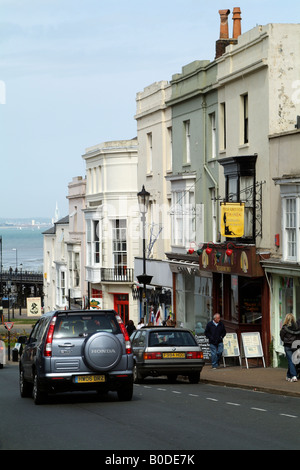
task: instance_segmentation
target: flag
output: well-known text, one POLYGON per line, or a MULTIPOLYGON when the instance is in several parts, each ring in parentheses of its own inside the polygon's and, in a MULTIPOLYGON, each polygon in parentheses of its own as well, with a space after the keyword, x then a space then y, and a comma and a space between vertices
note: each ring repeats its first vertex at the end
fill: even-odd
POLYGON ((160 307, 159 306, 156 314, 155 317, 155 325, 157 326, 161 325, 160 311, 160 307))

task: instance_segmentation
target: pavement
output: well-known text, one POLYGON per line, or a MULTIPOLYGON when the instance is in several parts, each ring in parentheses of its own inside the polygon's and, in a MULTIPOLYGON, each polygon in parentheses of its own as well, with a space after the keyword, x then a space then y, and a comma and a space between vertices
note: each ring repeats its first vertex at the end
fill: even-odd
POLYGON ((286 369, 281 368, 259 367, 249 367, 249 369, 245 366, 236 366, 224 367, 222 366, 217 369, 214 369, 207 363, 202 370, 200 382, 208 383, 221 386, 248 389, 250 390, 289 396, 300 397, 300 379, 296 382, 286 382, 286 369))

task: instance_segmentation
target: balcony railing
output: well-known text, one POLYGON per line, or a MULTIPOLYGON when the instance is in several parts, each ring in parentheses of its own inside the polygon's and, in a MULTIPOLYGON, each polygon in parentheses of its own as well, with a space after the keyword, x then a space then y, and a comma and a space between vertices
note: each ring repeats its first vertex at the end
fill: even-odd
POLYGON ((134 275, 133 272, 134 271, 132 268, 120 267, 117 267, 113 268, 101 268, 101 281, 106 282, 133 282, 134 275))

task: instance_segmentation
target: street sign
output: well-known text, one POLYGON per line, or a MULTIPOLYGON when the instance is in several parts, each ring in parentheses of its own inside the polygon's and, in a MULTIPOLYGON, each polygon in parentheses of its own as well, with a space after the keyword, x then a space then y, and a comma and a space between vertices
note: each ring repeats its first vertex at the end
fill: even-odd
POLYGON ((13 327, 14 323, 12 322, 5 322, 5 324, 4 322, 5 326, 9 332, 13 327))

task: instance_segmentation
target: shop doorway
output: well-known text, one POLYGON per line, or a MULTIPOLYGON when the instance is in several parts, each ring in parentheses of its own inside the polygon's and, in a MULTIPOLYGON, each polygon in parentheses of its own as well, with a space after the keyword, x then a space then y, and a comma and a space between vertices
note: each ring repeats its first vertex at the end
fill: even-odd
POLYGON ((129 320, 129 303, 128 294, 114 294, 114 308, 121 318, 124 324, 127 325, 129 320))

